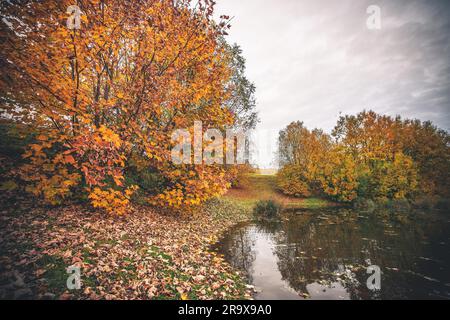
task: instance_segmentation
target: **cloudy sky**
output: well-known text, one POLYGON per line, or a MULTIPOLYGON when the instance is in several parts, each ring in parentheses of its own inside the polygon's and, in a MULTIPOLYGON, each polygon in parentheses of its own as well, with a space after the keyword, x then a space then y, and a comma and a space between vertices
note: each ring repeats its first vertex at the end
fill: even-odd
POLYGON ((319 127, 330 133, 340 113, 354 114, 365 109, 371 109, 383 114, 431 120, 442 128, 450 131, 450 1, 422 0, 415 1, 409 0, 352 0, 217 0, 216 13, 234 16, 228 41, 240 44, 247 62, 247 76, 257 87, 256 95, 261 122, 258 128, 260 139, 265 146, 258 146, 257 163, 263 167, 270 167, 278 131, 292 121, 301 119, 308 128, 319 127), (368 29, 366 21, 372 15, 365 12, 370 4, 380 7, 381 29, 368 29))

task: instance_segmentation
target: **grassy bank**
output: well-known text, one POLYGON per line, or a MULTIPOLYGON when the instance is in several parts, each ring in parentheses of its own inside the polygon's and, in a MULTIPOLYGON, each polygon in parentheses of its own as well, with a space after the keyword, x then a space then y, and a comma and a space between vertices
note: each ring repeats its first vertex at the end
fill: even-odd
POLYGON ((234 270, 219 256, 209 251, 209 247, 223 231, 233 224, 248 218, 248 211, 228 200, 213 200, 205 206, 206 214, 199 213, 195 216, 180 217, 166 212, 157 212, 147 207, 136 207, 125 217, 112 217, 77 206, 73 206, 49 209, 15 204, 11 206, 3 205, 0 217, 0 299, 14 298, 19 299, 33 298, 38 299, 227 299, 248 298, 251 294, 240 274, 234 270), (66 268, 73 265, 81 268, 81 290, 67 290, 66 283, 68 276, 66 268))
POLYGON ((287 196, 278 191, 276 185, 276 175, 269 175, 253 174, 248 177, 248 182, 241 187, 240 188, 230 189, 224 197, 225 198, 251 209, 258 200, 273 200, 280 204, 283 208, 290 209, 298 208, 305 209, 322 208, 336 205, 336 204, 327 200, 315 197, 305 198, 298 198, 287 196))

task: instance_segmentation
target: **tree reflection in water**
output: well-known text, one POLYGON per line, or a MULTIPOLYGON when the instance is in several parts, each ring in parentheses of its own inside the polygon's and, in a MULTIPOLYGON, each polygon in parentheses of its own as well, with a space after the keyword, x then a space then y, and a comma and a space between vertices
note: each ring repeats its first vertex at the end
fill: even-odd
POLYGON ((224 238, 220 244, 225 250, 221 251, 227 261, 228 261, 236 268, 244 272, 248 278, 249 282, 253 282, 252 274, 253 262, 256 256, 256 252, 253 249, 255 242, 252 232, 247 228, 247 224, 241 224, 232 229, 232 232, 230 232, 228 237, 224 238))
POLYGON ((245 271, 251 283, 262 290, 255 298, 293 299, 307 297, 318 299, 365 299, 450 298, 450 225, 448 215, 419 212, 406 214, 381 211, 369 214, 347 209, 324 211, 308 211, 285 213, 279 221, 260 221, 239 225, 229 231, 217 248, 233 266, 245 271), (369 276, 365 269, 371 264, 380 266, 382 271, 381 282, 381 290, 373 292, 367 289, 366 281, 369 276))

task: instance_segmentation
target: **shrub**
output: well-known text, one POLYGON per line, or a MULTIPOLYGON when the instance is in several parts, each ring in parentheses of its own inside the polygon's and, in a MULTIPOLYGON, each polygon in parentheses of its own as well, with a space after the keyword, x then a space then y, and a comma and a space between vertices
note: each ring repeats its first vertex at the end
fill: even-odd
POLYGON ((307 180, 300 167, 295 165, 287 165, 280 169, 277 175, 277 185, 284 194, 292 196, 301 197, 307 197, 311 195, 311 191, 307 180))
POLYGON ((257 202, 254 208, 254 214, 265 217, 270 218, 276 217, 279 213, 281 210, 281 205, 272 200, 262 200, 257 202))
POLYGON ((373 200, 364 198, 358 198, 354 203, 353 205, 356 210, 366 211, 367 212, 371 212, 375 210, 376 206, 375 202, 373 200))
POLYGON ((318 178, 321 184, 324 193, 334 200, 341 202, 351 202, 357 198, 358 180, 356 164, 352 156, 344 152, 338 148, 329 153, 328 161, 324 163, 321 174, 318 178))
POLYGON ((130 170, 126 172, 125 179, 127 185, 138 185, 141 191, 147 194, 156 194, 162 191, 168 183, 164 179, 158 172, 154 172, 148 168, 140 171, 134 170, 130 170))
POLYGON ((381 205, 385 207, 386 209, 398 212, 408 212, 411 210, 411 206, 408 200, 404 199, 387 199, 385 200, 380 200, 381 205))
POLYGON ((369 171, 366 195, 370 198, 375 199, 381 198, 396 199, 403 199, 411 197, 414 193, 418 184, 417 177, 417 172, 411 158, 401 153, 395 154, 393 159, 373 159, 369 161, 369 171))
POLYGON ((255 173, 255 169, 249 164, 241 164, 237 165, 233 165, 227 169, 228 180, 230 180, 232 188, 240 188, 247 187, 250 185, 249 176, 250 174, 255 173))

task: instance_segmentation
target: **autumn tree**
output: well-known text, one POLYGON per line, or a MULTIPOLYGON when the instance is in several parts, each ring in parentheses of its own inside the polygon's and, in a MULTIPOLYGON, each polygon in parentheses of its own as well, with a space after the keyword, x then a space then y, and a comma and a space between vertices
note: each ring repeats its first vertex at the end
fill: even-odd
POLYGON ((356 199, 358 196, 357 190, 359 185, 358 178, 358 171, 357 166, 352 156, 345 151, 342 147, 336 146, 327 154, 326 160, 318 164, 320 171, 317 178, 324 194, 337 201, 342 202, 350 202, 356 199))
POLYGON ((361 171, 358 180, 360 185, 358 191, 358 195, 373 199, 403 199, 413 197, 418 184, 418 179, 416 166, 414 162, 410 157, 400 152, 395 154, 394 159, 390 160, 372 160, 370 166, 369 165, 370 171, 365 175, 361 171))
MULTIPOLYGON (((229 45, 223 36, 220 42, 227 56, 228 65, 231 71, 231 75, 226 86, 229 93, 230 93, 225 102, 225 106, 230 110, 235 119, 234 123, 229 129, 236 133, 245 135, 244 148, 244 152, 245 164, 226 165, 226 177, 230 180, 233 187, 240 187, 248 184, 248 177, 254 170, 249 162, 250 156, 250 137, 252 132, 255 128, 259 121, 258 114, 256 111, 256 99, 255 95, 256 87, 246 76, 246 62, 242 50, 239 45, 235 44, 229 45)), ((237 147, 237 140, 234 146, 237 147)))
MULTIPOLYGON (((375 185, 380 183, 380 170, 384 170, 388 167, 397 167, 397 182, 411 179, 410 188, 403 192, 395 193, 397 197, 401 195, 411 194, 416 191, 426 194, 436 194, 444 196, 448 195, 450 180, 449 172, 450 166, 450 137, 447 132, 439 129, 429 122, 422 122, 418 120, 403 120, 398 116, 394 118, 377 114, 372 111, 364 111, 354 116, 344 116, 340 118, 332 133, 338 143, 344 147, 353 157, 361 172, 365 172, 363 176, 363 184, 375 185), (405 166, 399 165, 401 161, 405 166)), ((383 196, 393 195, 392 191, 382 192, 383 196)))
POLYGON ((350 153, 357 162, 366 162, 372 159, 382 159, 393 156, 396 152, 401 151, 401 146, 398 145, 398 136, 395 130, 394 121, 391 117, 379 115, 372 111, 364 111, 356 115, 351 115, 341 116, 331 134, 336 140, 340 144, 350 153))
POLYGON ((287 195, 298 197, 307 197, 311 195, 311 190, 310 183, 304 173, 303 168, 298 165, 292 164, 288 164, 279 169, 277 176, 277 185, 282 192, 287 195))
POLYGON ((300 122, 293 122, 280 132, 279 141, 279 151, 281 167, 278 176, 278 185, 285 194, 308 196, 311 190, 319 190, 326 195, 341 202, 350 202, 359 197, 381 200, 413 198, 419 195, 432 195, 448 196, 450 160, 450 149, 448 133, 435 127, 429 122, 421 122, 417 120, 402 120, 399 116, 393 117, 378 114, 372 111, 364 111, 354 115, 348 115, 340 117, 330 137, 317 130, 310 131, 300 122))
POLYGON ((246 76, 246 61, 243 55, 242 50, 239 45, 235 44, 232 45, 228 44, 224 38, 221 39, 221 44, 228 55, 228 63, 231 70, 231 75, 227 84, 230 94, 225 104, 230 111, 232 112, 236 119, 235 123, 233 125, 234 128, 244 131, 248 131, 254 129, 259 121, 258 114, 256 111, 256 100, 255 95, 256 87, 246 76))
POLYGON ((174 165, 170 160, 171 134, 175 128, 190 128, 195 120, 202 120, 204 131, 210 127, 222 129, 233 125, 235 118, 229 108, 224 107, 230 93, 228 87, 231 72, 226 51, 219 41, 228 25, 224 19, 217 23, 212 18, 214 2, 206 0, 193 3, 189 0, 145 0, 141 1, 85 0, 75 1, 81 12, 81 28, 68 29, 66 20, 75 12, 67 13, 67 9, 74 1, 15 1, 1 2, 0 42, 2 74, 0 80, 0 95, 3 117, 23 126, 35 136, 23 155, 27 162, 19 169, 19 176, 27 183, 27 190, 51 203, 60 203, 75 191, 86 192, 93 205, 111 212, 124 213, 132 195, 140 185, 136 175, 152 173, 162 187, 143 191, 147 201, 159 205, 168 205, 176 208, 197 205, 213 195, 220 194, 228 184, 223 167, 211 165, 174 165))
POLYGON ((312 190, 318 185, 318 176, 320 168, 320 164, 324 162, 329 151, 332 146, 330 137, 322 131, 318 129, 310 131, 304 126, 302 122, 297 121, 290 124, 283 130, 280 131, 278 142, 278 155, 280 164, 282 167, 278 175, 278 185, 284 193, 291 195, 306 196, 310 195, 312 190))
POLYGON ((404 154, 412 158, 416 165, 418 171, 419 189, 426 194, 434 194, 446 197, 450 197, 450 135, 445 131, 438 128, 429 121, 422 122, 418 120, 404 120, 401 127, 401 142, 404 154))

